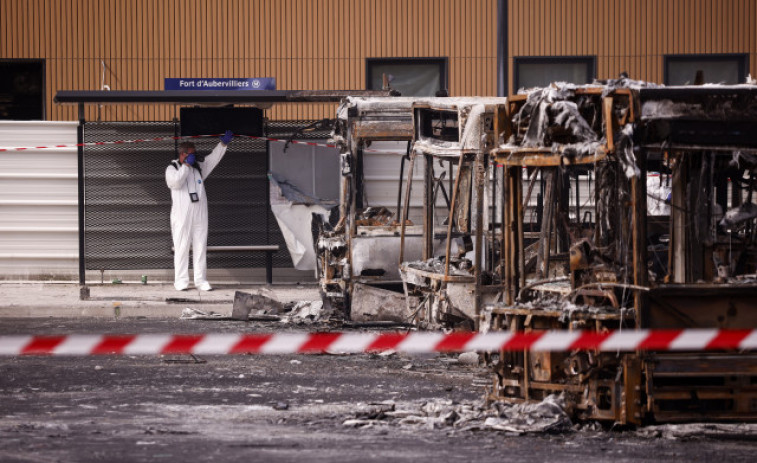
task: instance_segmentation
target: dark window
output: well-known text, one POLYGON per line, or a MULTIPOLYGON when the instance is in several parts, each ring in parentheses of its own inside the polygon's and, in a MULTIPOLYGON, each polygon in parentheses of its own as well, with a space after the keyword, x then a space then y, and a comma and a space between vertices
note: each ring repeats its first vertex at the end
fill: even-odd
POLYGON ((44 103, 44 60, 0 60, 0 119, 13 120, 41 120, 45 118, 44 103))
POLYGON ((367 58, 366 63, 367 90, 381 90, 383 86, 383 74, 388 75, 390 88, 398 90, 404 96, 435 96, 438 91, 447 89, 447 58, 367 58))
POLYGON ((591 83, 595 77, 595 58, 591 56, 580 56, 576 57, 515 57, 514 87, 516 91, 522 88, 543 87, 553 82, 565 82, 577 84, 591 83))
POLYGON ((665 56, 665 85, 682 85, 710 83, 737 84, 745 82, 747 63, 747 54, 703 54, 698 55, 673 55, 665 56))

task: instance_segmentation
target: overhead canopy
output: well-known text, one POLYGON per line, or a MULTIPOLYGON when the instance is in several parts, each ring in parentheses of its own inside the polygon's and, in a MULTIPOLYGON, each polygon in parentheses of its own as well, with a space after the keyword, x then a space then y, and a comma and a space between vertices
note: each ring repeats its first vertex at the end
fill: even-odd
POLYGON ((341 90, 224 90, 219 91, 193 90, 122 91, 84 90, 62 90, 57 92, 53 102, 64 104, 256 104, 291 103, 310 103, 339 102, 346 96, 383 97, 393 96, 391 91, 341 90))

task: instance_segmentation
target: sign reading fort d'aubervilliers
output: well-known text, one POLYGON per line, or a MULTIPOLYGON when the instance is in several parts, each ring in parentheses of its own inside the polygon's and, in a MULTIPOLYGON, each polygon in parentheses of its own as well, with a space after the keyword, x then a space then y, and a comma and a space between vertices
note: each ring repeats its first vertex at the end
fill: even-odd
POLYGON ((266 77, 264 78, 164 78, 164 90, 276 90, 276 83, 275 78, 266 77))

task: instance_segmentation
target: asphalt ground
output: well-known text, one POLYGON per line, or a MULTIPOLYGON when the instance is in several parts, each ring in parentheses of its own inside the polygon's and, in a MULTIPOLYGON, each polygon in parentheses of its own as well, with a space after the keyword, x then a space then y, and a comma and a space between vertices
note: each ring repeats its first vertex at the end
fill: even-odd
MULTIPOLYGON (((578 426, 555 433, 514 433, 477 428, 457 428, 435 420, 412 422, 377 418, 376 407, 418 411, 433 405, 483 407, 483 390, 490 377, 484 366, 460 363, 455 355, 399 355, 388 352, 383 354, 327 355, 206 356, 0 357, 0 461, 37 462, 75 461, 90 462, 146 461, 150 462, 261 461, 285 462, 380 461, 490 461, 494 462, 591 461, 635 462, 642 461, 755 461, 757 438, 753 428, 720 432, 714 424, 679 434, 664 431, 608 430, 596 425, 578 426), (374 418, 366 427, 350 424, 368 415, 374 418)), ((293 324, 144 317, 122 316, 118 317, 81 317, 3 318, 0 322, 0 334, 164 333, 307 331, 330 329, 328 325, 293 324)))

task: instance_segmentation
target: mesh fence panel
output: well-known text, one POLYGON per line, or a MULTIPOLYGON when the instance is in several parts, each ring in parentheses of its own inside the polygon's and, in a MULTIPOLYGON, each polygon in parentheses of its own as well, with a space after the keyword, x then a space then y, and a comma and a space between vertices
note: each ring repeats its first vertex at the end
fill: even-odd
MULTIPOLYGON (((85 234, 85 265, 87 269, 164 269, 173 267, 172 246, 168 214, 171 206, 170 193, 163 179, 165 167, 173 157, 175 144, 173 140, 117 145, 85 146, 84 151, 85 234)), ((91 122, 84 125, 84 142, 111 141, 174 136, 174 123, 99 123, 91 122)))
POLYGON ((322 124, 316 124, 321 121, 311 120, 307 121, 268 121, 264 128, 266 135, 273 138, 288 139, 291 137, 298 140, 309 139, 329 139, 331 132, 331 128, 322 124))
MULTIPOLYGON (((85 267, 90 270, 149 269, 173 269, 172 244, 169 217, 171 205, 170 192, 165 183, 165 170, 175 153, 175 140, 164 140, 129 144, 85 146, 84 153, 85 217, 85 267)), ((273 255, 273 266, 281 269, 293 266, 283 238, 268 203, 268 158, 266 141, 238 138, 230 146, 223 160, 208 178, 205 185, 209 206, 209 246, 238 246, 278 244, 281 250, 273 255)), ((84 142, 110 141, 172 137, 179 131, 173 122, 86 122, 84 128, 84 142)), ((257 252, 208 252, 208 268, 252 268, 265 266, 265 254, 257 252)), ((276 121, 266 123, 266 136, 287 138, 313 121, 276 121)), ((194 140, 199 153, 209 153, 219 141, 215 138, 194 140)), ((296 139, 324 138, 328 136, 327 130, 315 130, 296 135, 296 139)))

